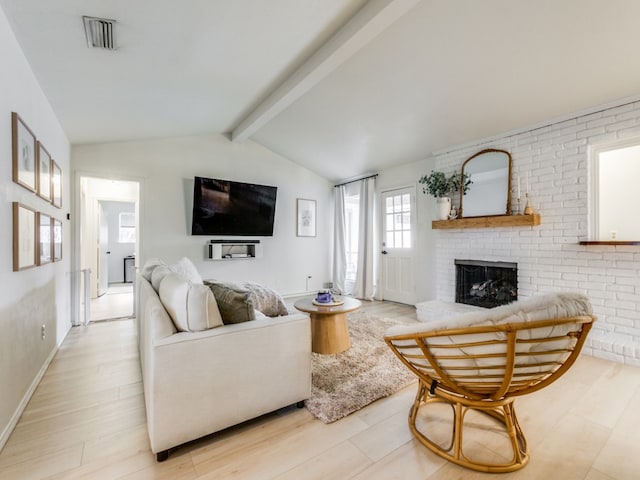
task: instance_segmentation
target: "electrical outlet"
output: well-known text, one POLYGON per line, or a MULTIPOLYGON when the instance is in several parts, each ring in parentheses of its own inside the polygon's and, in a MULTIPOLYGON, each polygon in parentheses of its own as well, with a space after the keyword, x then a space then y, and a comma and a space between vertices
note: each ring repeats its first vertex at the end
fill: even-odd
POLYGON ((617 238, 617 231, 613 230, 609 233, 611 234, 611 239, 614 240, 617 238))
POLYGON ((44 340, 46 336, 46 325, 44 324, 42 324, 41 329, 41 339, 44 340))

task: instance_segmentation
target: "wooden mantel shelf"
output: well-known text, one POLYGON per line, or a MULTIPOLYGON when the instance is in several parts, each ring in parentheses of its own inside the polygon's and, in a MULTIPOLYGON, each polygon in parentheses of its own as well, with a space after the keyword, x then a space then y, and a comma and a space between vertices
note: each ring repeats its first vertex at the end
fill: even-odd
POLYGON ((582 245, 595 245, 614 246, 618 245, 619 246, 640 246, 640 241, 617 241, 613 240, 611 241, 580 241, 579 244, 582 245))
POLYGON ((462 218, 450 220, 437 220, 432 222, 432 229, 450 229, 473 228, 496 228, 505 227, 528 226, 540 225, 540 214, 532 214, 530 215, 503 215, 476 217, 462 218))

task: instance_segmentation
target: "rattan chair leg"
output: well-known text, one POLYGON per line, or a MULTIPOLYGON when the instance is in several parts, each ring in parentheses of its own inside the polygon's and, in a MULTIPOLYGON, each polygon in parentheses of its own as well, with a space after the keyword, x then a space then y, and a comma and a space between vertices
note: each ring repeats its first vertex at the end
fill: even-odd
MULTIPOLYGON (((459 465, 478 471, 485 472, 499 473, 515 471, 523 467, 528 463, 529 457, 526 440, 518 422, 513 405, 513 399, 502 402, 496 402, 490 405, 478 405, 476 401, 460 401, 456 402, 437 396, 429 396, 427 387, 420 381, 417 394, 409 415, 409 427, 415 437, 430 450, 439 456, 459 465), (504 434, 508 437, 513 453, 512 459, 507 463, 492 463, 469 459, 464 454, 463 448, 464 416, 468 410, 476 410, 492 417, 504 426, 504 434), (453 406, 452 437, 450 444, 444 447, 431 440, 428 436, 428 432, 420 431, 416 425, 419 409, 434 403, 445 403, 453 406)), ((428 429, 428 422, 424 428, 428 429)))

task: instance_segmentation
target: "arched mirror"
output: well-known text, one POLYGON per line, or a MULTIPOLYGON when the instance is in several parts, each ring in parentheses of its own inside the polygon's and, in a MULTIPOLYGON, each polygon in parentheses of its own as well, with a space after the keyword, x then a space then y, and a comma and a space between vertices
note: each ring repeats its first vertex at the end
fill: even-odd
POLYGON ((494 149, 486 149, 477 153, 466 160, 462 167, 462 174, 469 176, 472 182, 466 195, 461 194, 460 207, 460 216, 465 217, 472 217, 510 214, 510 189, 511 167, 511 156, 507 151, 494 149))

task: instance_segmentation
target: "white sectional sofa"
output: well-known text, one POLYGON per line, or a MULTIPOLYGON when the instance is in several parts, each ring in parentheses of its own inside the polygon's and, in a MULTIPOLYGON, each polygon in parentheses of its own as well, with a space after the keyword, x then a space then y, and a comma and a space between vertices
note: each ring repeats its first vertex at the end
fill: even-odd
POLYGON ((159 282, 161 295, 155 290, 145 267, 137 277, 136 285, 138 334, 149 438, 152 450, 160 461, 166 459, 171 448, 283 407, 302 402, 311 395, 311 334, 309 317, 303 314, 290 314, 270 318, 257 312, 254 320, 213 326, 205 324, 199 331, 179 331, 172 316, 180 315, 175 309, 176 297, 186 305, 183 313, 193 325, 195 321, 194 307, 218 311, 208 297, 203 301, 189 291, 195 287, 201 293, 208 288, 195 280, 186 284, 188 298, 180 299, 184 289, 174 288, 167 294, 167 279, 159 282), (160 297, 171 306, 168 310, 160 297))

